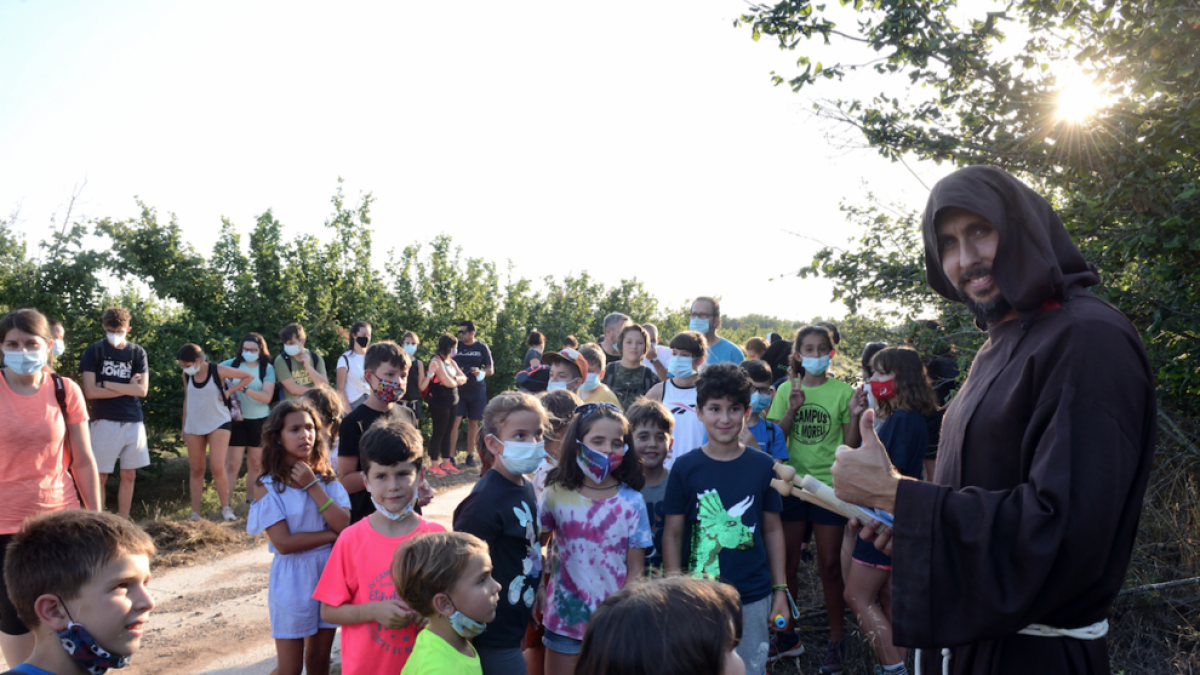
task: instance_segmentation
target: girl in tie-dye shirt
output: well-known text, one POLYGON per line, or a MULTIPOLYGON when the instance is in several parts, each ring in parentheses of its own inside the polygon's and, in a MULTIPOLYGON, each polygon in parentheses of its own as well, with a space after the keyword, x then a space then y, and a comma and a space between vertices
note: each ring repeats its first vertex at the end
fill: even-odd
POLYGON ((554 535, 558 555, 551 565, 544 615, 546 655, 545 672, 572 672, 589 618, 603 600, 624 586, 627 579, 636 579, 644 573, 644 550, 652 545, 648 515, 639 491, 645 482, 636 453, 627 453, 628 422, 616 406, 604 402, 580 405, 564 435, 557 467, 550 472, 538 509, 541 532, 554 535))

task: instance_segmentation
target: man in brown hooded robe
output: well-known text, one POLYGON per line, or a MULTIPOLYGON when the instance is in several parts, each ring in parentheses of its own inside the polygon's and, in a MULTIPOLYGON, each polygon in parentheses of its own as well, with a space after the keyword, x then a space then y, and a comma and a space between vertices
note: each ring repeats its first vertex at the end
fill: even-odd
POLYGON ((1120 312, 1085 289, 1100 282, 1047 201, 1011 175, 994 167, 962 168, 934 185, 923 219, 927 280, 940 295, 968 305, 988 334, 965 383, 945 413, 936 474, 930 483, 901 478, 888 462, 866 414, 862 420, 863 448, 839 450, 833 472, 836 493, 845 500, 893 512, 895 529, 868 524, 862 535, 893 556, 892 614, 895 645, 921 648, 919 671, 941 674, 945 658, 952 673, 1109 673, 1106 640, 1108 609, 1124 583, 1153 454, 1156 409, 1151 371, 1139 335, 1120 312))

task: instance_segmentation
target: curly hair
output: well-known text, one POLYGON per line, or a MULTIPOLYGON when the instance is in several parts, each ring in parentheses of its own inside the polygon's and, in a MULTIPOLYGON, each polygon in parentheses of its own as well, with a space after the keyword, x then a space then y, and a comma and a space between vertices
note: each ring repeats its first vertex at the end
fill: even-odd
POLYGON ((696 399, 697 409, 701 408, 709 401, 715 399, 729 399, 732 403, 740 404, 744 407, 749 407, 753 388, 753 383, 748 375, 738 365, 726 362, 712 365, 704 369, 700 376, 696 389, 696 399))
MULTIPOLYGON (((318 430, 322 428, 321 414, 311 402, 302 399, 282 401, 272 410, 265 423, 262 434, 263 446, 262 460, 263 472, 256 483, 263 485, 262 479, 268 476, 272 479, 275 491, 279 493, 283 493, 290 478, 291 465, 287 464, 287 452, 282 443, 282 435, 288 415, 298 412, 308 415, 318 430)), ((330 463, 325 435, 318 431, 306 461, 318 479, 326 484, 336 479, 336 475, 330 463)))

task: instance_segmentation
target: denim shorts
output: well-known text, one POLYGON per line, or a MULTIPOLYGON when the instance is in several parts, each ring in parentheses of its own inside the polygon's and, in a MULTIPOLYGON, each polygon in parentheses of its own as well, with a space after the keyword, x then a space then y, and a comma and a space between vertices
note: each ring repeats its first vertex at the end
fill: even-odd
POLYGON ((558 653, 572 655, 580 653, 582 641, 564 636, 546 630, 543 639, 543 644, 549 649, 558 653))

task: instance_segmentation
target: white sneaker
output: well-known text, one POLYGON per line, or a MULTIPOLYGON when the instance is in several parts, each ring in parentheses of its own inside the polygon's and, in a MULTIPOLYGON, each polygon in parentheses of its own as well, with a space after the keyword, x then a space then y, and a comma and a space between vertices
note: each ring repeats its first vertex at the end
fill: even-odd
POLYGON ((202 516, 198 512, 192 511, 186 520, 193 521, 198 521, 202 519, 202 516))
POLYGON ((225 521, 233 521, 237 519, 237 517, 231 508, 231 507, 226 506, 221 508, 221 515, 225 521))

